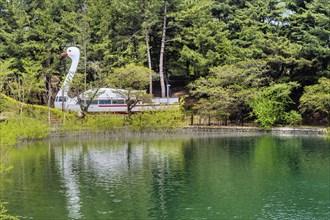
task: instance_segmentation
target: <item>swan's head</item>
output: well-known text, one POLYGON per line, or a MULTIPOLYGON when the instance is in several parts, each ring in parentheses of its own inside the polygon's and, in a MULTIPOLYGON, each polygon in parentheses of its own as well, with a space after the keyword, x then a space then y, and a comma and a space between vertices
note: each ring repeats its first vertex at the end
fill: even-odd
POLYGON ((72 59, 76 59, 78 58, 79 60, 80 54, 80 50, 76 47, 69 47, 66 52, 67 53, 62 54, 62 56, 68 56, 72 59))

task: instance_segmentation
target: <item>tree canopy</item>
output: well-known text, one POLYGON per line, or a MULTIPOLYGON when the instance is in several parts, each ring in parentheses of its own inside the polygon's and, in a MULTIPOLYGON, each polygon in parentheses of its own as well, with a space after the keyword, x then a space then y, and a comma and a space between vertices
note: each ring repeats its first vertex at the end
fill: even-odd
POLYGON ((299 110, 304 113, 307 107, 313 112, 320 109, 319 105, 308 103, 305 93, 309 93, 313 85, 330 78, 330 8, 327 0, 312 0, 308 1, 292 0, 168 0, 115 0, 109 1, 88 0, 0 0, 0 91, 25 102, 51 105, 53 99, 66 73, 68 64, 57 56, 69 46, 78 46, 83 53, 78 73, 86 75, 86 84, 97 80, 96 73, 107 76, 130 64, 147 67, 156 73, 150 81, 154 84, 161 85, 154 88, 162 88, 162 92, 150 89, 156 94, 163 94, 164 85, 171 81, 178 80, 186 82, 181 86, 189 84, 192 89, 191 93, 197 100, 195 106, 201 112, 215 113, 220 117, 234 118, 236 121, 246 119, 254 109, 249 102, 252 94, 256 91, 260 91, 271 85, 289 85, 295 82, 300 85, 291 90, 289 95, 293 102, 284 111, 299 110), (95 63, 99 69, 95 71, 95 63))

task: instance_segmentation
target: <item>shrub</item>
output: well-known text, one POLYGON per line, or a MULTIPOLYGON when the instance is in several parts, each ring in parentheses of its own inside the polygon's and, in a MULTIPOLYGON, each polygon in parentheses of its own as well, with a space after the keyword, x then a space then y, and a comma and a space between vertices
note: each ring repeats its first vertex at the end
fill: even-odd
POLYGON ((40 139, 44 138, 48 136, 50 131, 48 124, 45 122, 40 121, 35 119, 24 116, 20 116, 18 117, 9 119, 9 120, 0 124, 0 134, 1 138, 0 145, 2 148, 16 144, 18 140, 31 139, 40 139))
POLYGON ((108 130, 114 130, 120 128, 122 128, 124 125, 124 117, 123 115, 109 114, 102 114, 98 115, 87 115, 84 120, 82 126, 87 128, 90 130, 95 130, 101 131, 108 130))
POLYGON ((253 109, 253 113, 257 118, 255 121, 260 124, 263 128, 268 129, 270 129, 275 123, 279 121, 279 113, 282 113, 283 111, 281 106, 277 106, 275 101, 264 98, 259 98, 252 101, 251 101, 250 105, 251 105, 253 109))
POLYGON ((49 128, 49 127, 46 122, 37 120, 29 117, 24 117, 20 119, 18 119, 16 120, 16 124, 18 128, 18 137, 21 139, 39 139, 44 138, 48 136, 50 131, 49 128))
POLYGON ((18 218, 9 214, 8 215, 8 211, 4 206, 3 204, 0 200, 0 219, 3 220, 18 220, 18 218))
POLYGON ((46 106, 37 105, 33 105, 20 102, 12 98, 0 93, 0 112, 2 111, 7 112, 5 111, 11 112, 14 114, 19 115, 23 114, 28 117, 30 117, 36 119, 40 121, 48 121, 49 116, 58 120, 61 121, 65 120, 65 117, 74 117, 75 113, 65 112, 64 114, 60 109, 50 108, 46 106))
POLYGON ((293 102, 290 96, 292 89, 298 87, 299 84, 293 82, 289 83, 275 84, 260 89, 260 91, 255 93, 251 100, 250 105, 252 109, 252 115, 257 117, 256 122, 260 123, 263 128, 269 129, 273 126, 277 124, 287 124, 296 123, 299 121, 299 117, 298 113, 293 112, 287 112, 287 109, 293 102))
POLYGON ((284 120, 285 124, 292 125, 301 125, 302 121, 302 117, 297 111, 293 111, 293 110, 291 111, 284 116, 284 120))
POLYGON ((328 125, 330 125, 330 79, 326 78, 327 77, 323 77, 318 80, 319 83, 314 85, 304 87, 304 93, 301 97, 300 100, 300 104, 299 108, 301 113, 310 112, 308 111, 314 112, 318 112, 325 113, 324 115, 328 122, 328 125))
POLYGON ((46 122, 37 120, 29 117, 24 117, 21 122, 19 120, 17 124, 19 129, 18 132, 18 137, 21 139, 40 139, 44 138, 48 136, 50 132, 49 126, 46 122))
POLYGON ((6 147, 11 146, 15 144, 17 140, 17 136, 16 132, 11 129, 11 126, 8 126, 7 122, 3 122, 1 123, 0 124, 0 145, 1 149, 6 148, 6 147))
POLYGON ((169 110, 157 111, 151 111, 143 112, 136 114, 135 113, 132 117, 131 129, 137 131, 146 131, 157 130, 172 131, 179 127, 183 125, 182 114, 180 110, 176 109, 167 109, 169 110))

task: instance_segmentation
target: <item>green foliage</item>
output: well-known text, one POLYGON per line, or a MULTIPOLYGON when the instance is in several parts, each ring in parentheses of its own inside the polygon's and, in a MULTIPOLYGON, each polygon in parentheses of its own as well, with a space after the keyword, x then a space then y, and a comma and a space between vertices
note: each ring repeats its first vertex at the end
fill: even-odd
POLYGON ((0 94, 0 114, 6 110, 6 109, 10 109, 9 108, 7 104, 8 103, 0 94))
POLYGON ((10 172, 10 170, 14 167, 10 166, 12 167, 6 167, 5 164, 0 164, 0 175, 3 175, 9 172, 10 172))
POLYGON ((149 83, 149 74, 150 70, 147 68, 142 66, 138 66, 134 64, 129 64, 124 67, 115 69, 113 74, 110 75, 108 80, 108 84, 111 86, 112 85, 116 87, 116 88, 130 90, 138 90, 145 89, 146 87, 149 83))
POLYGON ((98 115, 87 115, 84 119, 82 126, 88 128, 88 130, 95 131, 117 131, 123 128, 124 126, 124 115, 112 114, 102 114, 98 115))
POLYGON ((248 103, 250 99, 251 94, 253 94, 255 89, 266 84, 270 81, 266 74, 267 73, 266 62, 259 60, 248 60, 246 61, 239 62, 234 65, 226 65, 212 68, 211 73, 206 77, 202 77, 200 78, 190 85, 191 89, 191 94, 198 98, 198 102, 194 107, 198 112, 200 114, 208 116, 216 116, 226 121, 231 116, 241 121, 247 117, 247 113, 249 109, 248 103))
POLYGON ((133 115, 132 118, 132 122, 130 127, 132 130, 139 131, 173 131, 183 125, 183 120, 182 113, 180 110, 176 109, 166 109, 168 110, 151 111, 138 113, 133 115))
MULTIPOLYGON (((248 96, 255 90, 273 83, 299 82, 302 87, 313 85, 322 77, 328 77, 330 72, 329 26, 330 22, 328 0, 297 1, 257 0, 252 1, 214 0, 146 0, 80 1, 76 0, 70 1, 32 0, 12 1, 0 0, 1 15, 0 20, 0 90, 20 101, 31 103, 48 104, 48 97, 52 90, 52 99, 59 86, 59 82, 66 70, 66 65, 58 56, 66 47, 74 45, 81 48, 84 65, 79 65, 78 72, 83 72, 89 84, 96 88, 101 88, 100 80, 102 74, 107 75, 113 72, 135 69, 124 84, 125 74, 113 85, 120 88, 129 87, 133 90, 140 90, 146 78, 139 74, 146 70, 137 68, 148 65, 146 40, 148 39, 151 58, 152 70, 159 71, 159 65, 165 1, 168 7, 166 30, 165 67, 165 79, 171 80, 175 77, 183 78, 193 84, 202 75, 209 83, 213 76, 219 87, 219 96, 205 95, 198 105, 199 110, 208 99, 212 102, 229 93, 229 99, 221 110, 221 115, 239 115, 242 119, 250 110, 247 105, 248 96), (260 67, 251 68, 251 63, 264 63, 260 67), (127 65, 133 63, 137 65, 127 65)), ((295 90, 292 96, 301 97, 300 90, 295 90)), ((306 103, 301 103, 300 111, 305 112, 306 103)), ((208 110, 220 105, 216 102, 215 106, 207 106, 208 110)), ((309 111, 317 107, 308 107, 309 111)))
POLYGON ((0 125, 0 134, 1 138, 0 141, 0 145, 1 149, 4 149, 10 146, 13 146, 17 141, 17 137, 18 137, 16 133, 16 129, 14 130, 12 130, 12 126, 11 125, 4 122, 1 122, 0 125))
POLYGON ((256 122, 261 124, 260 125, 265 128, 268 129, 277 124, 297 124, 301 123, 301 118, 297 112, 293 111, 288 113, 286 108, 293 102, 290 96, 292 89, 300 86, 296 83, 292 83, 288 84, 274 84, 269 87, 265 87, 260 90, 254 94, 250 103, 252 110, 252 115, 257 117, 256 122))
POLYGON ((134 64, 129 64, 124 67, 115 69, 113 74, 110 75, 107 80, 109 85, 119 89, 120 90, 114 91, 126 99, 128 115, 130 120, 131 113, 133 108, 141 101, 146 102, 150 102, 151 95, 145 92, 146 87, 149 83, 149 78, 150 70, 147 68, 142 66, 138 66, 134 64))
POLYGON ((0 204, 0 220, 18 220, 18 218, 9 214, 7 209, 5 207, 3 203, 1 201, 0 204))
POLYGON ((4 148, 15 145, 18 141, 23 140, 27 140, 40 139, 44 138, 48 136, 50 132, 49 117, 52 117, 60 121, 64 120, 66 118, 73 117, 73 115, 69 114, 64 115, 60 110, 50 108, 43 106, 25 104, 21 102, 15 100, 3 94, 0 94, 1 106, 3 112, 6 113, 6 119, 4 122, 0 122, 0 147, 4 148))
POLYGON ((284 111, 281 105, 277 105, 277 102, 276 102, 267 98, 262 97, 258 98, 255 98, 250 104, 253 110, 253 114, 257 117, 256 122, 261 124, 261 126, 267 129, 269 129, 279 120, 280 114, 280 113, 284 111))
POLYGON ((312 111, 322 111, 328 114, 330 113, 330 79, 324 77, 319 79, 318 84, 307 86, 304 88, 305 90, 303 95, 300 100, 300 108, 301 112, 304 112, 309 110, 312 111))
POLYGON ((56 127, 57 131, 57 132, 62 133, 72 132, 91 131, 118 131, 124 127, 125 118, 124 115, 112 114, 101 114, 89 115, 87 114, 86 116, 82 118, 74 117, 66 117, 62 124, 56 127))
POLYGON ((208 74, 208 68, 215 66, 229 63, 233 60, 237 60, 234 57, 235 50, 231 42, 227 38, 227 33, 225 30, 225 24, 223 21, 215 19, 212 14, 213 7, 217 4, 213 1, 204 0, 206 1, 181 1, 179 5, 180 9, 179 11, 175 13, 175 18, 180 29, 179 34, 175 36, 182 45, 179 51, 180 59, 179 61, 182 65, 187 67, 186 72, 193 76, 204 76, 208 74))
POLYGON ((58 120, 63 121, 65 116, 66 117, 72 117, 75 115, 68 113, 63 113, 61 110, 39 105, 26 104, 22 102, 20 102, 10 97, 0 93, 0 112, 2 111, 7 112, 5 111, 10 112, 14 114, 25 114, 25 116, 34 118, 40 121, 48 121, 49 117, 52 117, 58 120))
POLYGON ((17 133, 16 133, 19 138, 20 139, 24 140, 31 139, 40 139, 44 138, 48 136, 50 132, 49 126, 47 122, 42 122, 30 117, 25 117, 16 119, 11 119, 12 124, 16 126, 17 126, 17 133))
POLYGON ((79 118, 75 113, 62 112, 58 109, 54 109, 43 106, 23 104, 5 95, 1 95, 2 99, 8 104, 9 102, 12 106, 19 105, 23 106, 23 110, 20 114, 10 117, 4 122, 0 123, 0 144, 1 150, 14 145, 21 140, 31 140, 44 138, 48 136, 52 127, 59 133, 90 131, 120 131, 125 128, 142 131, 163 130, 172 130, 181 126, 182 124, 182 115, 180 109, 172 109, 160 111, 156 111, 144 112, 140 114, 135 114, 133 117, 131 126, 125 127, 127 120, 127 115, 109 114, 99 114, 91 115, 87 114, 84 118, 79 118), (48 122, 49 115, 57 120, 59 124, 50 125, 48 122))
POLYGON ((48 136, 50 131, 49 126, 47 122, 43 122, 32 118, 23 116, 18 117, 12 118, 4 122, 3 121, 0 125, 0 133, 2 138, 0 143, 2 147, 10 146, 16 143, 17 140, 21 140, 40 139, 44 138, 48 136))
POLYGON ((329 126, 330 124, 330 79, 324 77, 319 79, 318 84, 307 86, 303 89, 305 89, 304 93, 300 99, 300 104, 299 108, 302 113, 311 112, 318 112, 325 113, 325 114, 327 118, 329 126))
POLYGON ((300 114, 296 111, 291 110, 290 112, 286 113, 285 112, 284 119, 285 124, 290 125, 301 125, 302 121, 302 117, 301 114, 300 114))
POLYGON ((14 72, 12 68, 12 67, 14 63, 14 59, 12 57, 11 59, 1 60, 0 58, 0 92, 2 92, 3 88, 5 84, 5 83, 8 79, 13 73, 14 72))

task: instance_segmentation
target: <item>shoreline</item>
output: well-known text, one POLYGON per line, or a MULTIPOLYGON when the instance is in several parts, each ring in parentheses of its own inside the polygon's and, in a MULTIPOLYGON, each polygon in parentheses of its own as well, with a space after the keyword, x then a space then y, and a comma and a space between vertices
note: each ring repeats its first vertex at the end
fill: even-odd
POLYGON ((115 130, 98 131, 85 129, 78 131, 59 131, 52 129, 47 137, 34 139, 23 139, 18 141, 15 145, 19 143, 28 143, 49 140, 51 139, 64 141, 71 137, 74 140, 81 140, 93 138, 111 138, 111 140, 118 140, 134 138, 152 138, 162 136, 165 138, 170 138, 183 135, 194 135, 195 137, 214 136, 246 136, 263 135, 265 134, 279 136, 309 136, 330 137, 330 132, 325 128, 288 127, 275 127, 270 130, 266 130, 260 127, 225 126, 186 126, 170 131, 162 131, 158 130, 152 131, 134 131, 123 128, 119 128, 115 130))
POLYGON ((325 128, 321 128, 299 127, 275 127, 269 130, 264 129, 260 127, 255 127, 233 126, 188 126, 183 128, 186 130, 190 130, 193 132, 208 132, 212 133, 235 132, 233 133, 250 132, 264 133, 275 134, 297 135, 326 135, 327 133, 327 129, 325 128))
POLYGON ((84 129, 79 131, 59 132, 61 131, 52 130, 47 138, 55 138, 76 137, 83 136, 88 137, 96 135, 114 136, 118 136, 118 134, 122 134, 122 138, 123 137, 138 135, 142 135, 167 134, 229 134, 227 133, 240 134, 256 133, 263 134, 286 135, 319 135, 324 136, 328 133, 326 128, 317 128, 295 127, 275 127, 270 130, 267 130, 260 127, 229 126, 187 126, 169 131, 157 131, 159 130, 152 131, 136 131, 128 130, 124 128, 119 128, 115 130, 103 131, 95 131, 84 129))

